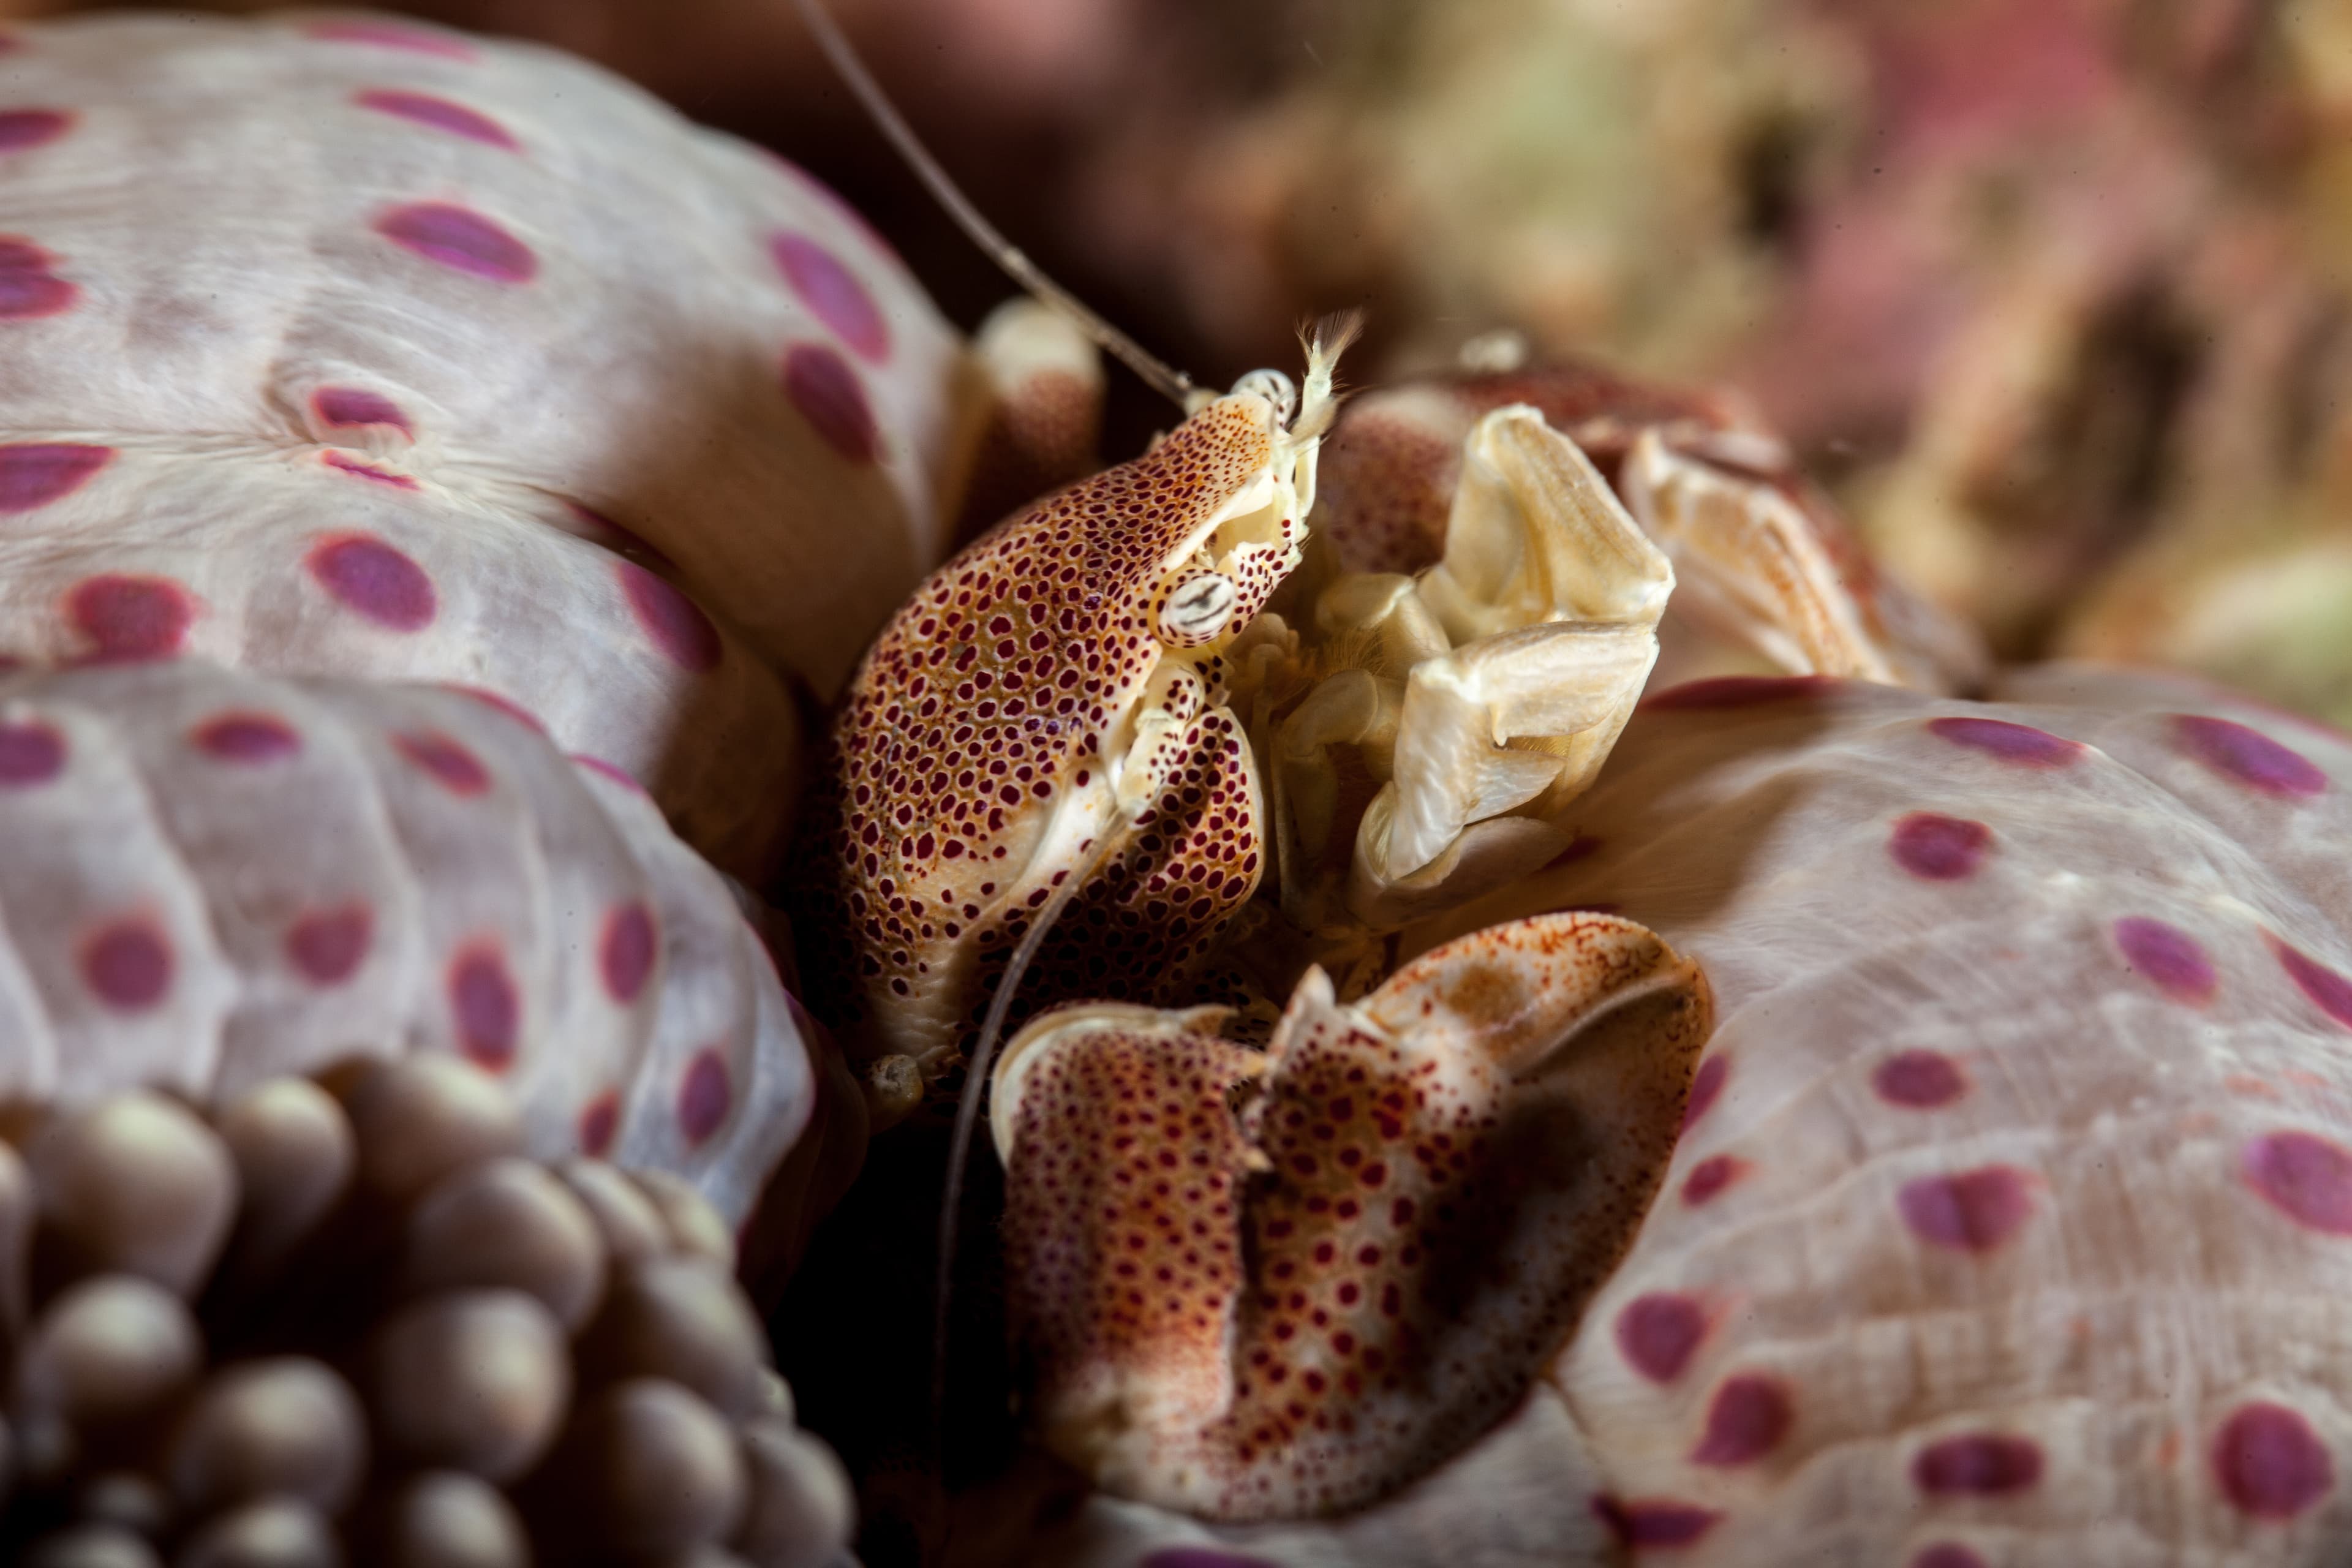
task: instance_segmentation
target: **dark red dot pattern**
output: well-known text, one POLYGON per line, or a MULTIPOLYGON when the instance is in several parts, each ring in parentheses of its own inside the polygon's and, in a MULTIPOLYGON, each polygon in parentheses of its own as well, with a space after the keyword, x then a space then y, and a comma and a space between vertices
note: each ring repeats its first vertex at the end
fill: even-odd
POLYGON ((458 61, 473 61, 477 57, 475 51, 459 38, 393 23, 362 20, 344 20, 316 23, 304 29, 309 37, 325 42, 361 45, 425 55, 458 61))
POLYGON ((679 589, 633 563, 622 561, 613 567, 635 619, 649 640, 670 662, 686 670, 701 673, 717 668, 724 650, 718 631, 704 613, 679 589))
POLYGON ((47 144, 64 135, 72 124, 72 117, 64 111, 43 109, 0 110, 0 154, 29 150, 47 144))
POLYGON ((451 794, 465 798, 487 794, 493 783, 492 775, 473 752, 449 736, 436 731, 414 731, 396 734, 392 741, 399 753, 451 794))
POLYGON ((1975 872, 1991 843, 1991 831, 1982 823, 1928 812, 1914 812, 1896 820, 1888 841, 1888 852, 1898 866, 1921 879, 1943 881, 1963 879, 1975 872))
POLYGON ((678 1098, 677 1115, 680 1131, 689 1145, 704 1143, 725 1123, 732 1106, 732 1089, 726 1062, 716 1050, 706 1050, 694 1057, 682 1081, 678 1098))
POLYGON ((104 574, 83 581, 69 591, 66 603, 67 618, 89 646, 89 658, 100 662, 131 662, 172 658, 180 652, 194 618, 194 606, 184 588, 163 578, 104 574))
POLYGON ((873 462, 879 452, 879 432, 866 392, 856 371, 831 348, 822 343, 800 343, 786 351, 781 380, 787 399, 823 439, 843 458, 857 465, 873 462))
POLYGON ((1670 1549, 1694 1546, 1699 1543, 1723 1518, 1721 1512, 1687 1502, 1659 1499, 1623 1500, 1602 1497, 1595 1500, 1594 1511, 1620 1542, 1632 1549, 1670 1549))
POLYGON ((163 1003, 173 981, 173 961, 169 942, 150 920, 135 917, 113 923, 88 937, 81 949, 81 971, 90 991, 100 1002, 119 1012, 141 1012, 163 1003))
POLYGON ((1696 1206, 1710 1202, 1747 1173, 1748 1167, 1746 1162, 1728 1154, 1714 1154, 1694 1164, 1685 1180, 1681 1192, 1682 1200, 1686 1206, 1696 1206))
POLYGON ((432 624, 437 610, 437 597, 428 576, 412 559, 384 541, 364 534, 341 534, 330 537, 314 547, 305 563, 310 574, 335 600, 378 626, 398 632, 416 632, 432 624))
POLYGON ((1707 1324, 1704 1309, 1690 1297, 1669 1293, 1650 1293, 1635 1299, 1621 1310, 1612 1327, 1616 1344, 1629 1364, 1654 1384, 1671 1384, 1680 1377, 1706 1334, 1707 1324))
POLYGON ((2271 1133, 2249 1142, 2241 1154, 2240 1168, 2245 1183, 2297 1224, 2331 1236, 2352 1237, 2352 1152, 2332 1140, 2306 1131, 2290 1130, 2271 1133))
POLYGON ((449 203, 419 203, 394 209, 377 217, 373 226, 383 237, 440 267, 499 283, 523 285, 537 276, 539 260, 525 244, 488 216, 449 203))
POLYGON ((2180 749, 2217 774, 2261 795, 2289 800, 2316 795, 2326 788, 2326 774, 2305 757, 2256 730, 2234 721, 2205 715, 2179 715, 2173 719, 2173 729, 2180 749))
MULTIPOLYGON (((1523 1090, 1451 1032, 1475 1019, 1479 1048, 1515 1060, 1514 1030, 1549 1045, 1544 1020, 1642 971, 1616 940, 1623 925, 1553 918, 1449 942, 1397 971, 1357 1013, 1302 994, 1265 1057, 1171 1021, 1149 1032, 1076 1008, 1016 1055, 1006 1199, 1008 1302, 1040 1412, 1076 1398, 1082 1421, 1108 1378, 1171 1403, 1139 1424, 1161 1474, 1187 1472, 1186 1506, 1218 1519, 1297 1518, 1361 1507, 1472 1440, 1511 1408, 1615 1263, 1664 1171, 1686 1064, 1704 1033, 1704 998, 1690 990, 1625 1052, 1675 1065, 1619 1111, 1646 1131, 1603 1152, 1563 1134, 1556 1105, 1523 1090)), ((1679 1372, 1701 1331, 1696 1303, 1667 1299, 1621 1314, 1617 1331, 1654 1374, 1679 1372)), ((1727 1465, 1780 1441, 1760 1373, 1727 1383, 1713 1448, 1727 1465)))
POLYGON ((653 973, 658 952, 654 919, 642 901, 632 901, 614 910, 607 918, 599 947, 599 972, 607 993, 614 1000, 625 1005, 635 1002, 643 992, 653 973))
POLYGON ((462 952, 451 967, 447 983, 456 1037, 460 1048, 478 1064, 502 1072, 511 1063, 521 1034, 521 1001, 502 953, 495 944, 483 944, 462 952))
POLYGON ((364 903, 353 902, 329 909, 308 911, 298 918, 289 929, 284 942, 289 962, 308 982, 320 986, 336 986, 349 980, 365 962, 373 942, 374 924, 373 910, 364 903))
POLYGON ((594 1098, 582 1113, 579 1121, 578 1137, 582 1152, 593 1157, 601 1157, 608 1152, 618 1131, 620 1110, 618 1091, 607 1090, 594 1098))
POLYGON ((2084 749, 2078 743, 2033 727, 1995 719, 1949 715, 1928 721, 1928 731, 1956 745, 1980 752, 2016 767, 2056 769, 2071 766, 2082 757, 2084 749))
POLYGON ((204 721, 190 733, 190 742, 198 751, 217 761, 244 764, 262 763, 298 754, 302 747, 299 737, 290 725, 269 714, 247 712, 227 712, 204 721))
POLYGON ((2336 1470, 2333 1457, 2301 1413, 2283 1405, 2265 1401, 2247 1404, 2233 1412, 2213 1437, 2211 1465, 2221 1493, 2238 1511, 2258 1520, 2286 1521, 2311 1511, 2334 1489, 2336 1470))
MULTIPOLYGON (((113 458, 113 448, 101 446, 61 443, 24 443, 0 446, 0 513, 23 512, 51 504, 80 488, 113 458)), ((0 315, 6 311, 6 285, 5 243, 0 243, 0 315)))
POLYGON ((351 476, 390 488, 413 492, 422 489, 415 479, 363 461, 341 451, 330 451, 321 455, 321 460, 326 466, 351 476))
POLYGON ((1745 1374, 1727 1379, 1717 1391, 1708 1406, 1704 1435, 1689 1457, 1693 1464, 1720 1468, 1733 1468, 1751 1464, 1769 1455, 1787 1436, 1794 1421, 1794 1411, 1787 1388, 1775 1378, 1755 1374, 1745 1374))
POLYGON ((888 357, 889 341, 887 325, 871 295, 855 273, 816 240, 798 233, 782 233, 772 237, 771 251, 778 268, 801 300, 837 337, 861 357, 877 364, 888 357))
POLYGON ((2265 935, 2269 944, 2281 967, 2307 999, 2337 1024, 2352 1029, 2352 980, 2273 936, 2265 935))
POLYGON ((64 740, 54 729, 41 722, 0 722, 0 788, 19 789, 50 783, 64 771, 68 753, 64 740))
POLYGON ((1992 1251, 2010 1240, 2033 1215, 2031 1176, 2013 1167, 1993 1164, 1952 1173, 1918 1178, 1902 1185, 1896 1200, 1904 1223, 1923 1240, 1948 1248, 1979 1253, 1992 1251))
MULTIPOLYGON (((994 982, 1062 867, 1025 873, 1029 845, 1057 801, 1071 790, 1108 787, 1101 754, 1107 732, 1134 706, 1164 651, 1153 630, 1178 550, 1272 458, 1271 438, 1248 400, 1227 400, 1195 415, 1148 456, 1081 482, 988 535, 934 574, 882 631, 853 683, 834 729, 818 813, 832 837, 815 868, 843 880, 820 891, 798 925, 804 933, 837 932, 843 948, 813 970, 854 980, 855 991, 824 1000, 837 1019, 865 1016, 899 1048, 926 1058, 972 1037, 994 982)), ((1145 1002, 1182 994, 1215 932, 1253 894, 1265 865, 1246 742, 1232 718, 1212 707, 1176 731, 1163 764, 1168 784, 1055 923, 1019 994, 1022 1015, 1061 996, 1109 994, 1145 1002)), ((1245 625, 1281 575, 1272 559, 1244 587, 1231 625, 1245 625)), ((1222 679, 1213 655, 1198 665, 1212 688, 1222 679)))
POLYGON ((45 249, 21 237, 0 234, 0 322, 53 316, 72 308, 79 297, 78 288, 56 271, 56 261, 45 249))
POLYGON ((2127 917, 2116 921, 2111 929, 2117 948, 2128 965, 2172 1000, 2199 1005, 2211 1000, 2219 989, 2219 976, 2207 952, 2193 936, 2175 926, 2148 917, 2127 917))
POLYGON ((331 386, 320 388, 312 394, 312 407, 320 424, 331 428, 360 428, 379 426, 397 430, 404 437, 413 437, 414 430, 408 418, 396 403, 378 393, 361 388, 331 386))
POLYGON ((1872 1075, 1874 1091, 1886 1103, 1914 1110, 1936 1109, 1951 1104, 1967 1093, 1967 1081, 1957 1064, 1943 1054, 1930 1050, 1916 1049, 1901 1052, 1883 1062, 1872 1075))
POLYGON ((1915 1458, 1911 1469, 1912 1479, 1919 1490, 1931 1496, 1999 1497, 2034 1488, 2042 1479, 2044 1461, 2040 1447, 2027 1438, 2003 1434, 1969 1434, 1938 1440, 1925 1447, 1915 1458))
POLYGON ((444 131, 476 142, 512 151, 519 150, 519 143, 504 127, 488 116, 460 104, 433 95, 399 89, 377 89, 360 91, 353 100, 360 107, 444 131))

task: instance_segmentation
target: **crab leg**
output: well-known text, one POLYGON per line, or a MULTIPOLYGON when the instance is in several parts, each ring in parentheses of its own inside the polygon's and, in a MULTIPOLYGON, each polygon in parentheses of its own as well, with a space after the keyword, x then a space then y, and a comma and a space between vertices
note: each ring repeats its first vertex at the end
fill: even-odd
POLYGON ((1518 1398, 1628 1243, 1668 1157, 1712 1004, 1699 970, 1639 925, 1612 917, 1560 913, 1490 929, 1423 954, 1357 1005, 1339 1004, 1321 970, 1309 970, 1263 1055, 1219 1037, 1219 1009, 1168 1013, 1106 1003, 1062 1009, 1034 1022, 1010 1047, 995 1079, 992 1129, 1007 1176, 1007 1285, 1016 1339, 1045 1442, 1111 1491, 1209 1517, 1241 1520, 1328 1513, 1380 1497, 1472 1440, 1518 1398))

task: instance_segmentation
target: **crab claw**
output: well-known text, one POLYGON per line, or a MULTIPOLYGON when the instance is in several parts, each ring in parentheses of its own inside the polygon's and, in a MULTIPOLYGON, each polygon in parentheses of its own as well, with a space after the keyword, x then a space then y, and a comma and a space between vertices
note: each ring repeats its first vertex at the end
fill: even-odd
POLYGON ((1670 1155, 1695 1060, 1712 1022, 1709 993, 1700 971, 1642 926, 1607 915, 1550 914, 1483 931, 1423 954, 1359 1003, 1340 1003, 1322 970, 1308 971, 1263 1054, 1219 1037, 1220 1009, 1166 1012, 1108 1004, 1064 1007, 1032 1023, 1008 1049, 995 1078, 992 1131, 1007 1174, 1007 1289, 1017 1352, 1044 1442, 1106 1490, 1225 1521, 1313 1516, 1360 1506, 1396 1489, 1470 1443, 1522 1395, 1630 1241, 1670 1155))

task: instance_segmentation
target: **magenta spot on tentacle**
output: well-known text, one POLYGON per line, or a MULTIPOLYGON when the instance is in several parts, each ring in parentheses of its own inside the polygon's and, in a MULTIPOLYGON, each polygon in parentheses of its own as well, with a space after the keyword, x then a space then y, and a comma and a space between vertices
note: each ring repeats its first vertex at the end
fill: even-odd
POLYGON ((2238 1510, 2254 1518, 2274 1520, 2293 1519, 2317 1505, 2334 1489, 2335 1465, 2330 1452, 2300 1412, 2272 1402, 2254 1402, 2239 1407, 2216 1435, 2210 1459, 2222 1492, 2238 1510))
POLYGON ((395 631, 415 632, 431 625, 437 609, 436 596, 428 575, 408 556, 383 541, 366 534, 344 534, 329 538, 311 550, 306 564, 312 576, 339 602, 378 625, 395 631))
POLYGON ((2296 1223, 2330 1235, 2352 1236, 2352 1153, 2331 1141, 2305 1131, 2286 1131, 2268 1134, 2249 1142, 2241 1153, 2240 1167, 2243 1181, 2296 1223))
POLYGON ((1745 1174, 1748 1168, 1747 1163, 1728 1154, 1717 1154, 1703 1160, 1692 1168, 1682 1188, 1682 1200, 1687 1206, 1697 1206, 1709 1201, 1745 1174))
POLYGON ((1922 1239, 1941 1246, 1975 1252, 1990 1251, 2005 1243, 2031 1216, 2033 1205, 2027 1174, 2014 1167, 1994 1164, 1953 1173, 1919 1178, 1906 1184, 1898 1193, 1898 1208, 1907 1226, 1922 1239))
POLYGON ((28 109, 0 111, 0 153, 29 150, 57 140, 71 127, 73 117, 66 112, 51 110, 28 109))
POLYGON ((626 770, 606 760, 585 753, 572 753, 569 760, 576 765, 625 787, 634 794, 644 795, 648 793, 644 784, 626 770))
POLYGON ((2282 798, 2307 797, 2326 789, 2326 774, 2308 759, 2258 731, 2230 721, 2200 715, 2175 715, 2171 726, 2179 748, 2215 773, 2265 795, 2282 798))
POLYGON ((714 668, 720 661, 723 647, 716 628, 698 605, 677 588, 631 562, 621 561, 614 567, 623 593, 640 627, 663 654, 680 668, 701 674, 714 668))
POLYGON ((493 1070, 502 1070, 510 1064, 520 1035, 520 1002, 502 955, 494 943, 474 946, 462 952, 450 968, 448 985, 459 1046, 472 1059, 493 1070))
POLYGON ((1793 1422, 1793 1412, 1787 1392, 1776 1379, 1761 1375, 1745 1374, 1725 1380, 1710 1403, 1702 1440, 1690 1455, 1691 1463, 1719 1467, 1736 1467, 1761 1459, 1781 1442, 1793 1422))
POLYGON ((680 1087, 677 1112, 681 1132, 690 1145, 706 1142, 724 1122, 731 1107, 731 1089, 726 1063, 716 1049, 706 1048, 693 1059, 680 1087))
POLYGON ((583 529, 583 536, 635 561, 656 567, 668 568, 672 563, 667 556, 635 531, 596 510, 567 498, 562 503, 583 529))
POLYGON ((1593 1512, 1622 1544, 1632 1547, 1673 1548, 1696 1544, 1722 1517, 1718 1512, 1691 1504, 1667 1500, 1622 1500, 1603 1497, 1593 1500, 1593 1512))
POLYGON ((2078 760, 2085 749, 2079 743, 2039 729, 2005 721, 1965 716, 1947 716, 1928 721, 1928 731, 1948 742, 1985 752, 2012 765, 2036 769, 2054 769, 2067 766, 2078 760))
POLYGON ((443 689, 462 696, 512 720, 536 733, 547 734, 546 727, 536 716, 516 702, 499 694, 482 688, 455 683, 444 683, 443 689))
POLYGON ((190 734, 190 742, 198 749, 216 760, 243 764, 259 763, 299 753, 301 743, 298 733, 283 721, 268 714, 234 712, 218 715, 196 727, 190 734))
POLYGON ((1817 676, 1761 677, 1735 676, 1698 679, 1674 686, 1643 700, 1639 706, 1643 710, 1675 711, 1727 710, 1788 702, 1816 700, 1832 694, 1842 683, 1833 678, 1817 676))
POLYGON ((373 226, 383 237, 438 265, 499 282, 523 283, 535 277, 539 263, 529 247, 497 223, 469 209, 448 204, 419 203, 392 210, 379 216, 373 226))
POLYGON ((600 969, 606 990, 615 1001, 625 1004, 633 1003, 642 992, 653 970, 657 953, 654 920, 642 901, 631 901, 613 910, 605 922, 600 944, 600 969))
POLYGON ((1702 1061, 1694 1074, 1680 1130, 1685 1132, 1707 1113, 1719 1097, 1730 1070, 1730 1061, 1727 1053, 1717 1053, 1702 1061))
POLYGON ((797 296, 824 325, 860 356, 877 364, 887 356, 889 345, 887 325, 872 297, 854 272, 824 247, 803 235, 782 232, 771 239, 772 257, 797 296))
POLYGON ((140 1011, 160 1004, 169 988, 173 967, 172 952, 163 935, 147 920, 136 918, 117 922, 93 934, 81 947, 80 965, 85 983, 100 1000, 119 1011, 140 1011))
POLYGON ((0 235, 0 321, 36 319, 59 313, 70 308, 79 295, 76 286, 55 274, 50 255, 31 242, 17 237, 0 235))
POLYGON ((602 1157, 609 1151, 618 1129, 620 1109, 617 1090, 606 1089, 589 1103, 581 1113, 578 1124, 578 1137, 583 1152, 593 1157, 602 1157))
POLYGON ((373 912, 366 904, 354 902, 331 909, 311 910, 299 917, 288 931, 284 944, 289 959, 301 974, 317 985, 335 985, 350 978, 363 963, 373 941, 373 912))
POLYGON ((387 487, 408 491, 418 491, 421 488, 414 479, 373 466, 342 452, 331 450, 321 455, 324 464, 339 470, 387 487))
POLYGON ((353 43, 409 51, 459 60, 474 60, 476 52, 457 39, 390 23, 353 20, 315 23, 304 29, 308 37, 322 41, 353 43))
POLYGON ((1974 873, 1991 840, 1990 830, 1981 823, 1925 812, 1915 812, 1896 820, 1889 839, 1888 852, 1897 864, 1913 875, 1927 880, 1957 880, 1974 873))
POLYGON ((2158 920, 2132 916, 2114 921, 2111 933, 2128 966, 2173 1000, 2200 1005, 2211 999, 2219 987, 2216 971, 2200 943, 2187 932, 2158 920))
POLYGON ((1615 1341, 1626 1362, 1653 1382, 1667 1384, 1679 1377, 1707 1331, 1705 1314, 1699 1304, 1687 1296, 1654 1291, 1636 1298, 1619 1312, 1613 1326, 1615 1341))
POLYGON ((856 372, 829 345, 803 343, 791 347, 784 361, 782 382, 786 396, 819 436, 844 458, 857 464, 873 461, 878 452, 878 433, 869 402, 856 372))
POLYGON ((458 796, 475 796, 488 791, 492 782, 489 772, 471 752, 450 737, 434 731, 398 733, 393 737, 393 744, 408 761, 435 778, 439 784, 458 796))
POLYGON ((333 386, 318 388, 312 395, 312 409, 321 424, 333 428, 383 426, 398 430, 404 437, 413 438, 414 432, 408 418, 399 406, 380 394, 362 388, 333 386))
POLYGON ((1911 1470, 1914 1483, 1929 1495, 2000 1496, 2029 1489, 2038 1483, 2044 1465, 2039 1446, 2026 1439, 1998 1434, 1974 1434, 1944 1439, 1927 1446, 1916 1458, 1911 1470))
POLYGON ((2307 998, 2337 1023, 2352 1028, 2352 980, 2313 959, 2265 931, 2265 937, 2280 964, 2307 998))
POLYGON ((520 144, 501 124, 483 113, 450 100, 427 94, 399 89, 379 89, 360 91, 353 99, 360 107, 450 132, 477 142, 517 152, 520 144))
POLYGON ((1879 1097, 1889 1103, 1910 1109, 1935 1109, 1948 1104, 1965 1094, 1968 1085, 1959 1068, 1949 1058, 1933 1050, 1916 1049, 1903 1051, 1883 1062, 1873 1075, 1873 1088, 1879 1097))
POLYGON ((170 658, 178 652, 194 616, 188 597, 174 583, 160 578, 107 574, 84 580, 69 592, 67 602, 67 617, 94 647, 88 658, 93 662, 125 662, 170 658))
MULTIPOLYGON (((115 449, 104 446, 57 443, 29 443, 0 446, 0 513, 25 511, 54 502, 79 489, 111 459, 115 449)), ((5 314, 5 275, 0 275, 0 314, 5 314)))
POLYGON ((1969 1547, 1955 1542, 1940 1542, 1926 1548, 1910 1560, 1907 1568, 1987 1568, 1984 1560, 1969 1547))
POLYGON ((67 750, 62 737, 46 724, 37 722, 0 723, 0 787, 27 787, 49 782, 63 771, 67 750))

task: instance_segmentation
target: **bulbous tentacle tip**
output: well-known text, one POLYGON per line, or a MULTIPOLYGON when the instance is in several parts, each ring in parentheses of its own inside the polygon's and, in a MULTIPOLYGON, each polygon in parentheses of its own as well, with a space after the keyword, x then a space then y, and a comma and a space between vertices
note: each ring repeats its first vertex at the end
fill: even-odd
POLYGON ((1712 1007, 1698 967, 1641 926, 1608 916, 1556 913, 1476 933, 1423 955, 1359 1004, 1342 1004, 1321 970, 1307 973, 1264 1054, 1219 1037, 1216 1009, 1171 1014, 1108 1005, 1067 1008, 1034 1023, 1013 1046, 997 1079, 996 1143, 1007 1164, 1007 1268, 1013 1331, 1044 1442, 1108 1491, 1226 1521, 1313 1517, 1357 1510, 1395 1492, 1472 1442, 1518 1402, 1629 1243, 1664 1169, 1712 1007))

